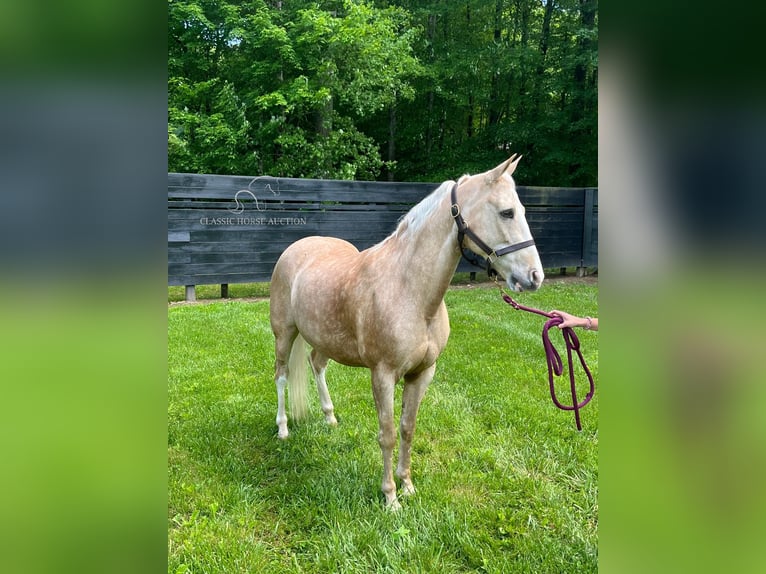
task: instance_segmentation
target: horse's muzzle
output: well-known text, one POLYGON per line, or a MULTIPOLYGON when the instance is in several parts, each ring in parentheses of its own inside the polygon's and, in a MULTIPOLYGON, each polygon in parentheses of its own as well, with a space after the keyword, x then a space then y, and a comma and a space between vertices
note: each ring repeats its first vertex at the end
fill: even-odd
POLYGON ((528 273, 527 277, 519 277, 514 274, 507 283, 510 288, 515 292, 528 291, 535 291, 540 287, 544 279, 544 271, 537 269, 533 269, 528 273))

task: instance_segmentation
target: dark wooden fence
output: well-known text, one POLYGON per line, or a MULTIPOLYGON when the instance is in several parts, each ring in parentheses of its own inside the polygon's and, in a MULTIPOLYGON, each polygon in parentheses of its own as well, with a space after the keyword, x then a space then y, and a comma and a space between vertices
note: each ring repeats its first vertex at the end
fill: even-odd
MULTIPOLYGON (((289 244, 305 236, 320 235, 340 237, 363 249, 380 241, 393 231, 402 215, 437 187, 440 183, 398 183, 207 175, 168 173, 168 285, 187 285, 187 298, 194 298, 194 285, 221 284, 224 294, 229 283, 268 281, 277 258, 289 244)), ((517 186, 518 192, 545 268, 576 267, 580 268, 597 266, 598 226, 598 190, 594 188, 558 188, 517 186)), ((459 271, 475 271, 467 263, 462 262, 459 271)))

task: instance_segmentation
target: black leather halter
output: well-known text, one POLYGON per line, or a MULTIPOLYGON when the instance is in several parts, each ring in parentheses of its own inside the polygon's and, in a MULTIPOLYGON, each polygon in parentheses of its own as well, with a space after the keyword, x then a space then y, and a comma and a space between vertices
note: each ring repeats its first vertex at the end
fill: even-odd
POLYGON ((464 259, 473 265, 479 267, 486 267, 487 272, 490 277, 497 275, 497 271, 491 266, 495 259, 506 254, 517 251, 535 244, 533 239, 502 247, 499 249, 493 249, 486 244, 478 235, 469 228, 462 216, 456 195, 458 185, 456 182, 451 189, 451 214, 456 223, 458 230, 458 244, 464 259), (483 265, 477 255, 463 247, 463 240, 467 235, 479 248, 485 255, 485 265, 483 265))

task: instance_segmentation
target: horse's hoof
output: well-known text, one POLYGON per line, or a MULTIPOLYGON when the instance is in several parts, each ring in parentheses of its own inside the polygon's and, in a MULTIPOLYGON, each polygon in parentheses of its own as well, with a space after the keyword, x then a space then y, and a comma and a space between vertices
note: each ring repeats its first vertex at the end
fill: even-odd
POLYGON ((411 483, 404 483, 402 486, 401 495, 404 496, 410 496, 415 494, 416 490, 413 484, 411 483))

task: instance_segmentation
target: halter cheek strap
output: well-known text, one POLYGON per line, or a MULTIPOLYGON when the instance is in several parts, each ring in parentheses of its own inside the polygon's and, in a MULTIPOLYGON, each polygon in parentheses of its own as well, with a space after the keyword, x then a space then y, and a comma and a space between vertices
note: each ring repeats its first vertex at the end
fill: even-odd
POLYGON ((466 236, 470 238, 485 255, 485 259, 486 269, 490 277, 497 274, 492 265, 494 259, 509 253, 517 251, 535 244, 533 239, 528 240, 514 244, 505 246, 497 250, 490 247, 474 232, 468 226, 463 217, 456 197, 457 183, 455 183, 451 190, 451 214, 456 223, 458 231, 458 242, 463 258, 473 265, 479 267, 485 267, 480 262, 479 258, 472 252, 463 247, 463 241, 466 236))

